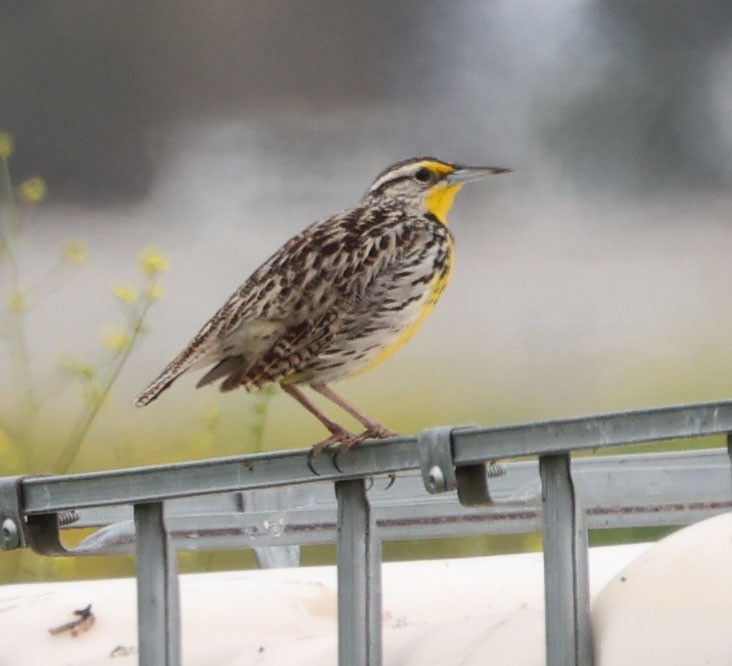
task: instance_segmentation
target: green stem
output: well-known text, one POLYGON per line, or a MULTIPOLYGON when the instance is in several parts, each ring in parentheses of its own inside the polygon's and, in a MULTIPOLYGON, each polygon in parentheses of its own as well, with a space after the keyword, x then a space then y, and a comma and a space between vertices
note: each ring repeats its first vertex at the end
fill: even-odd
POLYGON ((35 393, 30 366, 30 355, 25 334, 23 312, 10 314, 10 329, 8 339, 11 357, 15 359, 14 368, 14 375, 18 383, 18 394, 20 401, 19 413, 22 422, 30 429, 34 422, 39 410, 38 402, 35 393))
MULTIPOLYGON (((15 360, 13 374, 17 379, 20 387, 20 427, 16 427, 13 439, 20 444, 20 449, 24 452, 26 469, 31 469, 33 461, 31 425, 37 413, 30 369, 30 359, 23 326, 22 313, 10 313, 10 321, 7 339, 11 359, 15 360)), ((10 232, 20 227, 13 192, 8 160, 0 158, 0 212, 2 212, 2 202, 8 201, 6 210, 11 219, 10 232)), ((9 237, 5 235, 2 223, 0 225, 0 247, 4 252, 10 267, 11 293, 18 293, 20 282, 18 266, 9 237)), ((24 558, 25 550, 16 554, 9 580, 17 580, 24 558)))
MULTIPOLYGON (((18 413, 28 435, 28 439, 39 410, 30 365, 30 355, 24 327, 24 311, 9 312, 9 329, 7 338, 10 356, 13 361, 13 372, 18 385, 17 393, 20 399, 20 406, 18 413)), ((20 229, 20 222, 14 197, 8 159, 0 159, 0 200, 8 202, 6 209, 11 221, 8 236, 0 224, 0 243, 4 249, 10 269, 10 293, 17 296, 21 293, 18 263, 12 245, 12 234, 20 229)), ((28 458, 32 458, 29 441, 24 449, 28 458)))
MULTIPOLYGON (((7 159, 0 159, 0 201, 8 201, 7 209, 10 220, 9 230, 12 235, 13 229, 17 230, 20 226, 9 167, 9 163, 7 159)), ((0 225, 0 242, 5 249, 11 268, 15 283, 17 283, 18 271, 10 240, 11 236, 7 236, 0 225)))
POLYGON ((137 315, 132 328, 132 333, 129 343, 122 353, 117 357, 117 361, 102 386, 100 392, 87 407, 75 425, 54 468, 60 474, 67 473, 74 461, 90 429, 97 417, 102 406, 106 401, 112 388, 130 356, 137 340, 142 333, 144 328, 143 323, 153 301, 146 299, 144 306, 137 315))
POLYGON ((42 302, 57 291, 74 275, 75 271, 68 266, 67 262, 60 261, 50 269, 27 289, 29 304, 29 308, 42 302))

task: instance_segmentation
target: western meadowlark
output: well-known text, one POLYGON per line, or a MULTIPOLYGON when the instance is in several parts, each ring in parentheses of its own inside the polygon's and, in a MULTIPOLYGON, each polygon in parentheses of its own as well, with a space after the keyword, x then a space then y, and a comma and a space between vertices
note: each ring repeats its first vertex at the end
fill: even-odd
POLYGON ((510 171, 504 168, 459 166, 431 157, 417 157, 397 163, 381 172, 355 207, 316 222, 291 239, 255 271, 136 400, 136 406, 146 406, 185 372, 214 365, 198 382, 197 388, 222 379, 221 391, 244 387, 249 391, 275 381, 327 428, 331 436, 314 446, 309 457, 318 456, 328 445, 337 445, 340 454, 367 438, 384 438, 396 435, 335 394, 328 384, 363 371, 380 363, 409 340, 431 311, 449 280, 453 261, 453 238, 446 225, 446 215, 463 183, 510 171), (364 433, 352 433, 323 414, 298 387, 306 384, 364 425, 364 433))

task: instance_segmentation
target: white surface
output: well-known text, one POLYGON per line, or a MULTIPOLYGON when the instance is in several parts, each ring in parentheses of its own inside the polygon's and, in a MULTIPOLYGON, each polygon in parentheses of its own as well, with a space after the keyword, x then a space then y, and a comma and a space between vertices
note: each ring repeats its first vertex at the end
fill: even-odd
POLYGON ((724 514, 695 524, 673 534, 657 543, 614 578, 597 597, 593 610, 595 653, 595 666, 662 664, 666 666, 730 666, 732 660, 732 514, 724 514))
MULTIPOLYGON (((728 631, 732 608, 732 514, 724 514, 686 528, 657 543, 590 549, 590 569, 596 666, 697 666, 732 665, 732 632, 728 631)), ((544 664, 542 553, 530 554, 388 564, 384 565, 384 666, 479 665, 536 666, 544 664)), ((336 573, 332 567, 190 575, 181 577, 184 666, 286 666, 336 666, 336 573)), ((0 586, 0 625, 3 639, 0 666, 96 666, 104 664, 136 664, 135 580, 121 580, 0 586), (72 620, 74 611, 91 603, 96 619, 94 627, 77 637, 49 634, 48 629, 72 620), (133 648, 128 656, 110 657, 116 647, 133 648)))
MULTIPOLYGON (((385 666, 474 665, 491 662, 505 666, 531 666, 544 663, 542 553, 529 554, 385 564, 383 569, 385 666)), ((233 572, 181 576, 184 666, 302 665, 336 666, 336 577, 332 566, 283 570, 233 572)), ((5 639, 0 655, 0 666, 39 664, 46 666, 96 666, 102 664, 137 664, 137 654, 111 658, 110 654, 117 646, 136 647, 135 580, 120 580, 1 586, 0 591, 0 625, 5 639), (66 634, 51 637, 47 629, 73 620, 73 611, 92 604, 96 625, 76 638, 66 634)), ((591 549, 591 587, 595 593, 625 565, 647 549, 646 545, 591 549)))

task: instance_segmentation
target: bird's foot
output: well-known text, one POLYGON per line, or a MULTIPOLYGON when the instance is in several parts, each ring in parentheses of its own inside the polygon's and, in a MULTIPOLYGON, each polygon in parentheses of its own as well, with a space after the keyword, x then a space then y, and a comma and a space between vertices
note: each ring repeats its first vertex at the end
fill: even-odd
MULTIPOLYGON (((362 433, 358 435, 353 435, 348 441, 340 441, 338 446, 334 450, 331 458, 333 466, 340 472, 343 471, 338 464, 338 460, 341 455, 347 452, 363 441, 369 439, 386 439, 398 436, 396 433, 377 423, 373 423, 362 433)), ((389 476, 390 480, 387 488, 391 487, 395 480, 395 475, 391 474, 389 476)))
POLYGON ((359 434, 352 433, 344 428, 339 428, 332 433, 331 436, 313 446, 308 453, 307 462, 308 468, 316 475, 320 474, 314 469, 313 463, 314 459, 318 457, 327 449, 334 448, 332 459, 332 463, 339 472, 343 471, 337 466, 337 457, 339 454, 349 450, 367 438, 365 433, 359 434))
POLYGON ((307 462, 308 468, 316 475, 320 475, 314 468, 313 461, 317 458, 327 449, 332 449, 331 461, 333 465, 339 472, 343 471, 338 464, 339 457, 367 439, 386 439, 399 436, 398 434, 375 422, 360 434, 353 433, 341 427, 336 428, 329 437, 314 445, 308 453, 307 462))
POLYGON ((365 432, 357 435, 352 433, 349 439, 340 441, 337 447, 334 447, 331 459, 332 464, 339 472, 343 472, 338 463, 338 459, 342 454, 346 453, 362 442, 370 436, 367 430, 365 432))

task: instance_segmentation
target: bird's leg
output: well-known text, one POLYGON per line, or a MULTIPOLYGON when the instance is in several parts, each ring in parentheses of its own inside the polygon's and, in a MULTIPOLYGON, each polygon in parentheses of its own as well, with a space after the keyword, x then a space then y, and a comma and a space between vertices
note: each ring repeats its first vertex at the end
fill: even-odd
POLYGON ((352 433, 340 425, 330 419, 324 414, 298 389, 290 385, 282 385, 283 390, 296 400, 325 426, 332 435, 328 438, 314 445, 308 455, 308 464, 312 471, 311 461, 320 455, 324 449, 334 444, 338 444, 342 447, 351 448, 367 437, 364 435, 360 435, 352 433))
MULTIPOLYGON (((345 400, 324 384, 311 384, 311 388, 322 395, 345 411, 366 427, 366 431, 363 435, 364 439, 370 437, 382 439, 398 436, 394 432, 365 415, 345 400)), ((355 444, 348 446, 341 446, 341 452, 345 452, 355 444)))
MULTIPOLYGON (((351 449, 361 441, 368 438, 376 438, 383 439, 398 436, 394 432, 365 415, 324 384, 310 384, 311 388, 322 395, 345 411, 366 427, 366 431, 360 435, 361 439, 357 441, 341 442, 337 450, 333 452, 332 461, 335 468, 340 470, 338 463, 338 457, 351 449)), ((392 479, 389 486, 393 483, 394 476, 390 475, 392 479)))

